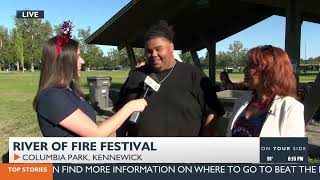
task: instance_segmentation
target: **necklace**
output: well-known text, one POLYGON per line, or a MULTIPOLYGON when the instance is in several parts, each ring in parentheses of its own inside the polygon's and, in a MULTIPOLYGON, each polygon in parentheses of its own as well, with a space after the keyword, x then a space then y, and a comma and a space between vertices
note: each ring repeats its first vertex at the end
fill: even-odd
POLYGON ((174 65, 171 69, 169 73, 159 82, 160 85, 169 77, 173 70, 175 66, 175 63, 174 65))
POLYGON ((258 98, 256 94, 251 101, 250 104, 254 107, 261 110, 262 109, 266 108, 269 104, 270 105, 274 98, 274 95, 269 97, 263 101, 261 102, 257 102, 258 98))

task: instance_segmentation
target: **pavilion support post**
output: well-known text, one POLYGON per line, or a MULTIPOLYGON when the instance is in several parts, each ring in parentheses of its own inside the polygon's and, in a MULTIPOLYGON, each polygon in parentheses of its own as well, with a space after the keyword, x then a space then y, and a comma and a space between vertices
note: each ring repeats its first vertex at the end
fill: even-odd
POLYGON ((216 76, 215 78, 216 72, 216 42, 214 41, 209 42, 211 43, 206 43, 207 45, 207 49, 209 56, 209 78, 213 83, 215 86, 216 82, 216 76))
POLYGON ((129 43, 126 43, 126 49, 129 60, 129 63, 131 67, 135 67, 136 65, 136 59, 133 48, 129 43))
POLYGON ((290 0, 286 9, 286 26, 285 45, 285 49, 286 51, 289 55, 290 56, 297 82, 298 84, 299 82, 299 74, 300 54, 301 28, 302 20, 301 16, 298 1, 300 0, 290 0))
POLYGON ((197 52, 195 50, 191 50, 193 51, 190 51, 192 58, 192 59, 194 63, 194 65, 195 65, 201 70, 203 70, 201 66, 201 65, 197 52))

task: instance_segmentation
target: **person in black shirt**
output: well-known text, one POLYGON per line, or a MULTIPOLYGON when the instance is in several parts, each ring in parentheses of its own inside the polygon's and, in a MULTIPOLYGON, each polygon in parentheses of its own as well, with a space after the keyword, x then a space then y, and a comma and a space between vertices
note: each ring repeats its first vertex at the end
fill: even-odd
POLYGON ((143 97, 146 90, 144 83, 146 76, 156 76, 155 81, 160 84, 160 89, 156 92, 149 91, 145 98, 148 103, 148 107, 140 115, 136 123, 132 123, 128 119, 117 132, 117 136, 169 136, 173 137, 178 136, 198 136, 202 134, 211 120, 224 114, 224 110, 217 98, 213 86, 208 78, 197 67, 179 62, 174 59, 174 54, 173 33, 166 22, 162 21, 160 23, 150 28, 145 35, 145 53, 148 63, 144 66, 131 71, 125 83, 122 87, 119 95, 119 99, 115 106, 116 109, 122 108, 120 107, 130 100, 143 97))
POLYGON ((96 125, 95 122, 96 117, 94 109, 83 99, 82 93, 79 87, 79 80, 81 67, 84 62, 80 55, 79 43, 71 39, 70 38, 70 30, 72 26, 70 22, 66 22, 66 33, 62 33, 60 36, 49 39, 47 43, 45 43, 43 50, 43 56, 42 60, 39 87, 33 103, 33 107, 37 114, 39 125, 43 135, 51 137, 71 136, 108 136, 115 132, 128 117, 135 111, 143 111, 146 105, 147 105, 145 99, 140 99, 128 102, 123 108, 107 120, 103 121, 100 125, 96 125))
POLYGON ((228 73, 226 71, 222 71, 220 74, 220 78, 221 82, 222 90, 231 90, 235 89, 235 85, 234 84, 230 79, 228 73))

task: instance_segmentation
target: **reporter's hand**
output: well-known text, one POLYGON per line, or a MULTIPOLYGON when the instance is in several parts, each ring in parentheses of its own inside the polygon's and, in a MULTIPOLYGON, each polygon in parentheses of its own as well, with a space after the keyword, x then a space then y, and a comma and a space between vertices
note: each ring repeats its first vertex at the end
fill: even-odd
POLYGON ((135 99, 137 100, 132 100, 128 102, 129 107, 132 111, 133 109, 133 112, 142 112, 145 108, 147 105, 147 103, 145 99, 135 99))

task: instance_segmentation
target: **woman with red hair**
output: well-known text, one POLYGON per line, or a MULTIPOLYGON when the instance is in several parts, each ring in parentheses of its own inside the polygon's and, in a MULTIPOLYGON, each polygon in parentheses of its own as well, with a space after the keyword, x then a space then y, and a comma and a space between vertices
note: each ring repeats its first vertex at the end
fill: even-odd
POLYGON ((300 102, 296 100, 296 82, 289 56, 285 51, 280 48, 269 45, 259 46, 249 50, 248 55, 249 61, 247 66, 244 70, 244 81, 249 84, 250 89, 253 91, 237 99, 233 111, 229 124, 227 136, 240 137, 304 137, 305 133, 304 114, 304 107, 300 102))

